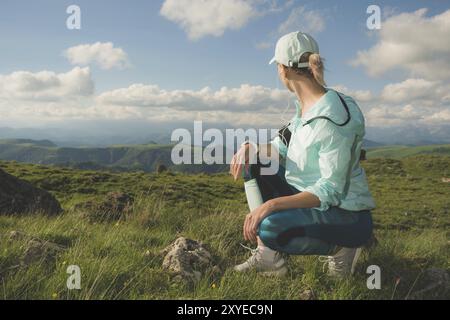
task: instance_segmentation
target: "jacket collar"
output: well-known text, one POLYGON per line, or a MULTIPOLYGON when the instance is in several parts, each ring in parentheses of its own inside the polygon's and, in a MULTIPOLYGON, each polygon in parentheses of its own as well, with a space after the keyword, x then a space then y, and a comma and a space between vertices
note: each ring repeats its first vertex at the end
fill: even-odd
POLYGON ((332 89, 326 88, 326 92, 305 114, 300 117, 302 106, 301 108, 301 104, 297 99, 295 102, 297 109, 297 117, 302 125, 306 124, 307 122, 316 117, 327 117, 336 122, 339 123, 346 121, 347 117, 346 111, 336 91, 332 89))

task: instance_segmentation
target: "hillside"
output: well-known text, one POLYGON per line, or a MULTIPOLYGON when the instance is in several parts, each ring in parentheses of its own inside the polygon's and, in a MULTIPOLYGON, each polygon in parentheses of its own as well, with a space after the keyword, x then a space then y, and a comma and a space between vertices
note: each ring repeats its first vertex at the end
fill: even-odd
POLYGON ((416 146, 387 146, 368 148, 367 151, 367 158, 390 158, 399 159, 411 156, 423 154, 448 155, 446 156, 450 156, 450 144, 444 145, 438 145, 416 146))
POLYGON ((15 161, 34 164, 53 165, 85 169, 102 170, 125 171, 133 171, 140 170, 148 172, 153 172, 161 164, 176 171, 180 171, 194 173, 202 172, 211 173, 224 171, 224 166, 218 165, 186 165, 174 166, 171 160, 172 145, 159 145, 152 142, 148 144, 136 145, 115 145, 108 147, 101 148, 83 147, 76 148, 62 147, 58 147, 49 141, 39 141, 19 139, 9 139, 5 140, 0 140, 0 160, 15 161))
POLYGON ((6 144, 21 145, 24 147, 38 146, 43 147, 57 147, 57 145, 51 141, 49 140, 42 140, 22 139, 0 139, 0 144, 6 144))
MULTIPOLYGON (((450 261, 448 235, 450 224, 450 185, 441 178, 450 176, 450 156, 421 155, 400 160, 390 159, 372 159, 364 162, 370 185, 378 207, 373 212, 378 245, 365 253, 353 278, 348 280, 333 280, 322 273, 322 265, 316 257, 289 257, 289 275, 282 280, 264 278, 256 274, 241 275, 228 271, 230 267, 248 256, 248 252, 240 247, 242 223, 247 210, 242 181, 235 182, 226 174, 196 175, 168 172, 157 174, 138 172, 101 172, 0 161, 0 168, 54 194, 65 210, 64 215, 54 218, 38 214, 24 217, 0 216, 0 268, 1 295, 6 299, 175 299, 181 298, 208 299, 298 299, 306 289, 313 291, 316 299, 399 299, 412 298, 412 293, 425 285, 424 270, 431 268, 448 269, 450 261), (205 274, 195 287, 173 283, 167 273, 161 269, 162 258, 159 251, 180 235, 208 243, 223 273, 218 274, 205 274), (68 248, 51 261, 36 261, 26 268, 14 268, 23 248, 21 243, 13 243, 6 236, 14 229, 68 248), (87 201, 100 202, 111 191, 126 192, 135 199, 132 210, 121 218, 110 222, 94 219, 94 213, 79 206, 87 201), (68 291, 65 287, 68 264, 80 265, 83 275, 82 290, 68 291), (382 273, 382 290, 367 290, 366 285, 366 267, 374 264, 380 266, 382 273)), ((448 298, 450 293, 436 290, 420 298, 448 298)))
MULTIPOLYGON (((48 140, 14 139, 0 139, 0 160, 15 161, 34 164, 53 165, 85 170, 116 171, 114 172, 135 171, 154 172, 159 165, 164 165, 172 171, 191 173, 214 173, 225 172, 229 169, 227 165, 208 165, 204 164, 194 165, 173 165, 171 158, 172 145, 160 145, 151 141, 147 144, 135 145, 115 145, 100 148, 84 147, 71 148, 67 147, 58 147, 52 142, 48 140)), ((434 155, 450 155, 450 145, 436 145, 412 147, 408 146, 380 146, 376 142, 365 140, 365 146, 367 159, 382 158, 400 159, 410 156, 423 154, 434 155)))
MULTIPOLYGON (((84 169, 118 171, 130 171, 141 170, 147 172, 153 172, 161 163, 172 170, 193 173, 214 173, 227 171, 227 166, 219 165, 185 165, 173 166, 171 159, 171 155, 172 145, 161 145, 151 141, 147 144, 125 145, 114 145, 107 147, 98 148, 88 147, 58 147, 52 142, 47 140, 37 141, 29 139, 0 139, 0 160, 16 161, 26 163, 50 165, 51 164, 61 166, 72 167, 76 169, 84 169)), ((380 144, 365 139, 364 143, 365 147, 378 147, 380 144)))

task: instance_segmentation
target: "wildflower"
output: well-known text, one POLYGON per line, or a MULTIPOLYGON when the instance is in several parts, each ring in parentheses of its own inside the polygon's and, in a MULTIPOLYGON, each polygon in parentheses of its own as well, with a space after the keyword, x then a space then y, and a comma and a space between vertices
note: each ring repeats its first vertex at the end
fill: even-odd
POLYGON ((52 296, 53 299, 57 299, 58 298, 58 294, 57 293, 53 293, 52 296))
POLYGON ((214 283, 210 286, 214 289, 216 288, 216 284, 214 283))

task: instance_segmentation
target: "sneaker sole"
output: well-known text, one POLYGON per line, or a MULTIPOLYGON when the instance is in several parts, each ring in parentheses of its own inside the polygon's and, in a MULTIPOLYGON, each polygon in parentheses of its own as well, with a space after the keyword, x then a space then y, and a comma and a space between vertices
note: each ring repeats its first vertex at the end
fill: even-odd
POLYGON ((284 266, 279 269, 271 271, 260 271, 259 273, 264 276, 271 277, 282 277, 286 275, 288 271, 287 267, 284 266))

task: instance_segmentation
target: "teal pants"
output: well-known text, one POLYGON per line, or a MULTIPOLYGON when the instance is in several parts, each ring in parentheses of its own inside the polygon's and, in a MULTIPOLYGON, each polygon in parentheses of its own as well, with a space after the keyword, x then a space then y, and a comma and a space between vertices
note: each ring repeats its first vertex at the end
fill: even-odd
MULTIPOLYGON (((321 211, 312 208, 304 209, 292 209, 275 212, 263 219, 259 226, 257 233, 263 243, 268 247, 277 251, 295 255, 328 255, 338 246, 352 248, 357 248, 367 243, 372 235, 373 228, 371 212, 366 210, 362 211, 350 211, 337 207, 332 207, 326 211, 321 211)), ((249 174, 245 178, 246 180, 256 178, 257 183, 264 201, 278 197, 296 194, 300 192, 292 186, 288 184, 284 177, 284 170, 281 166, 277 175, 259 175, 260 165, 251 165, 249 174)))

